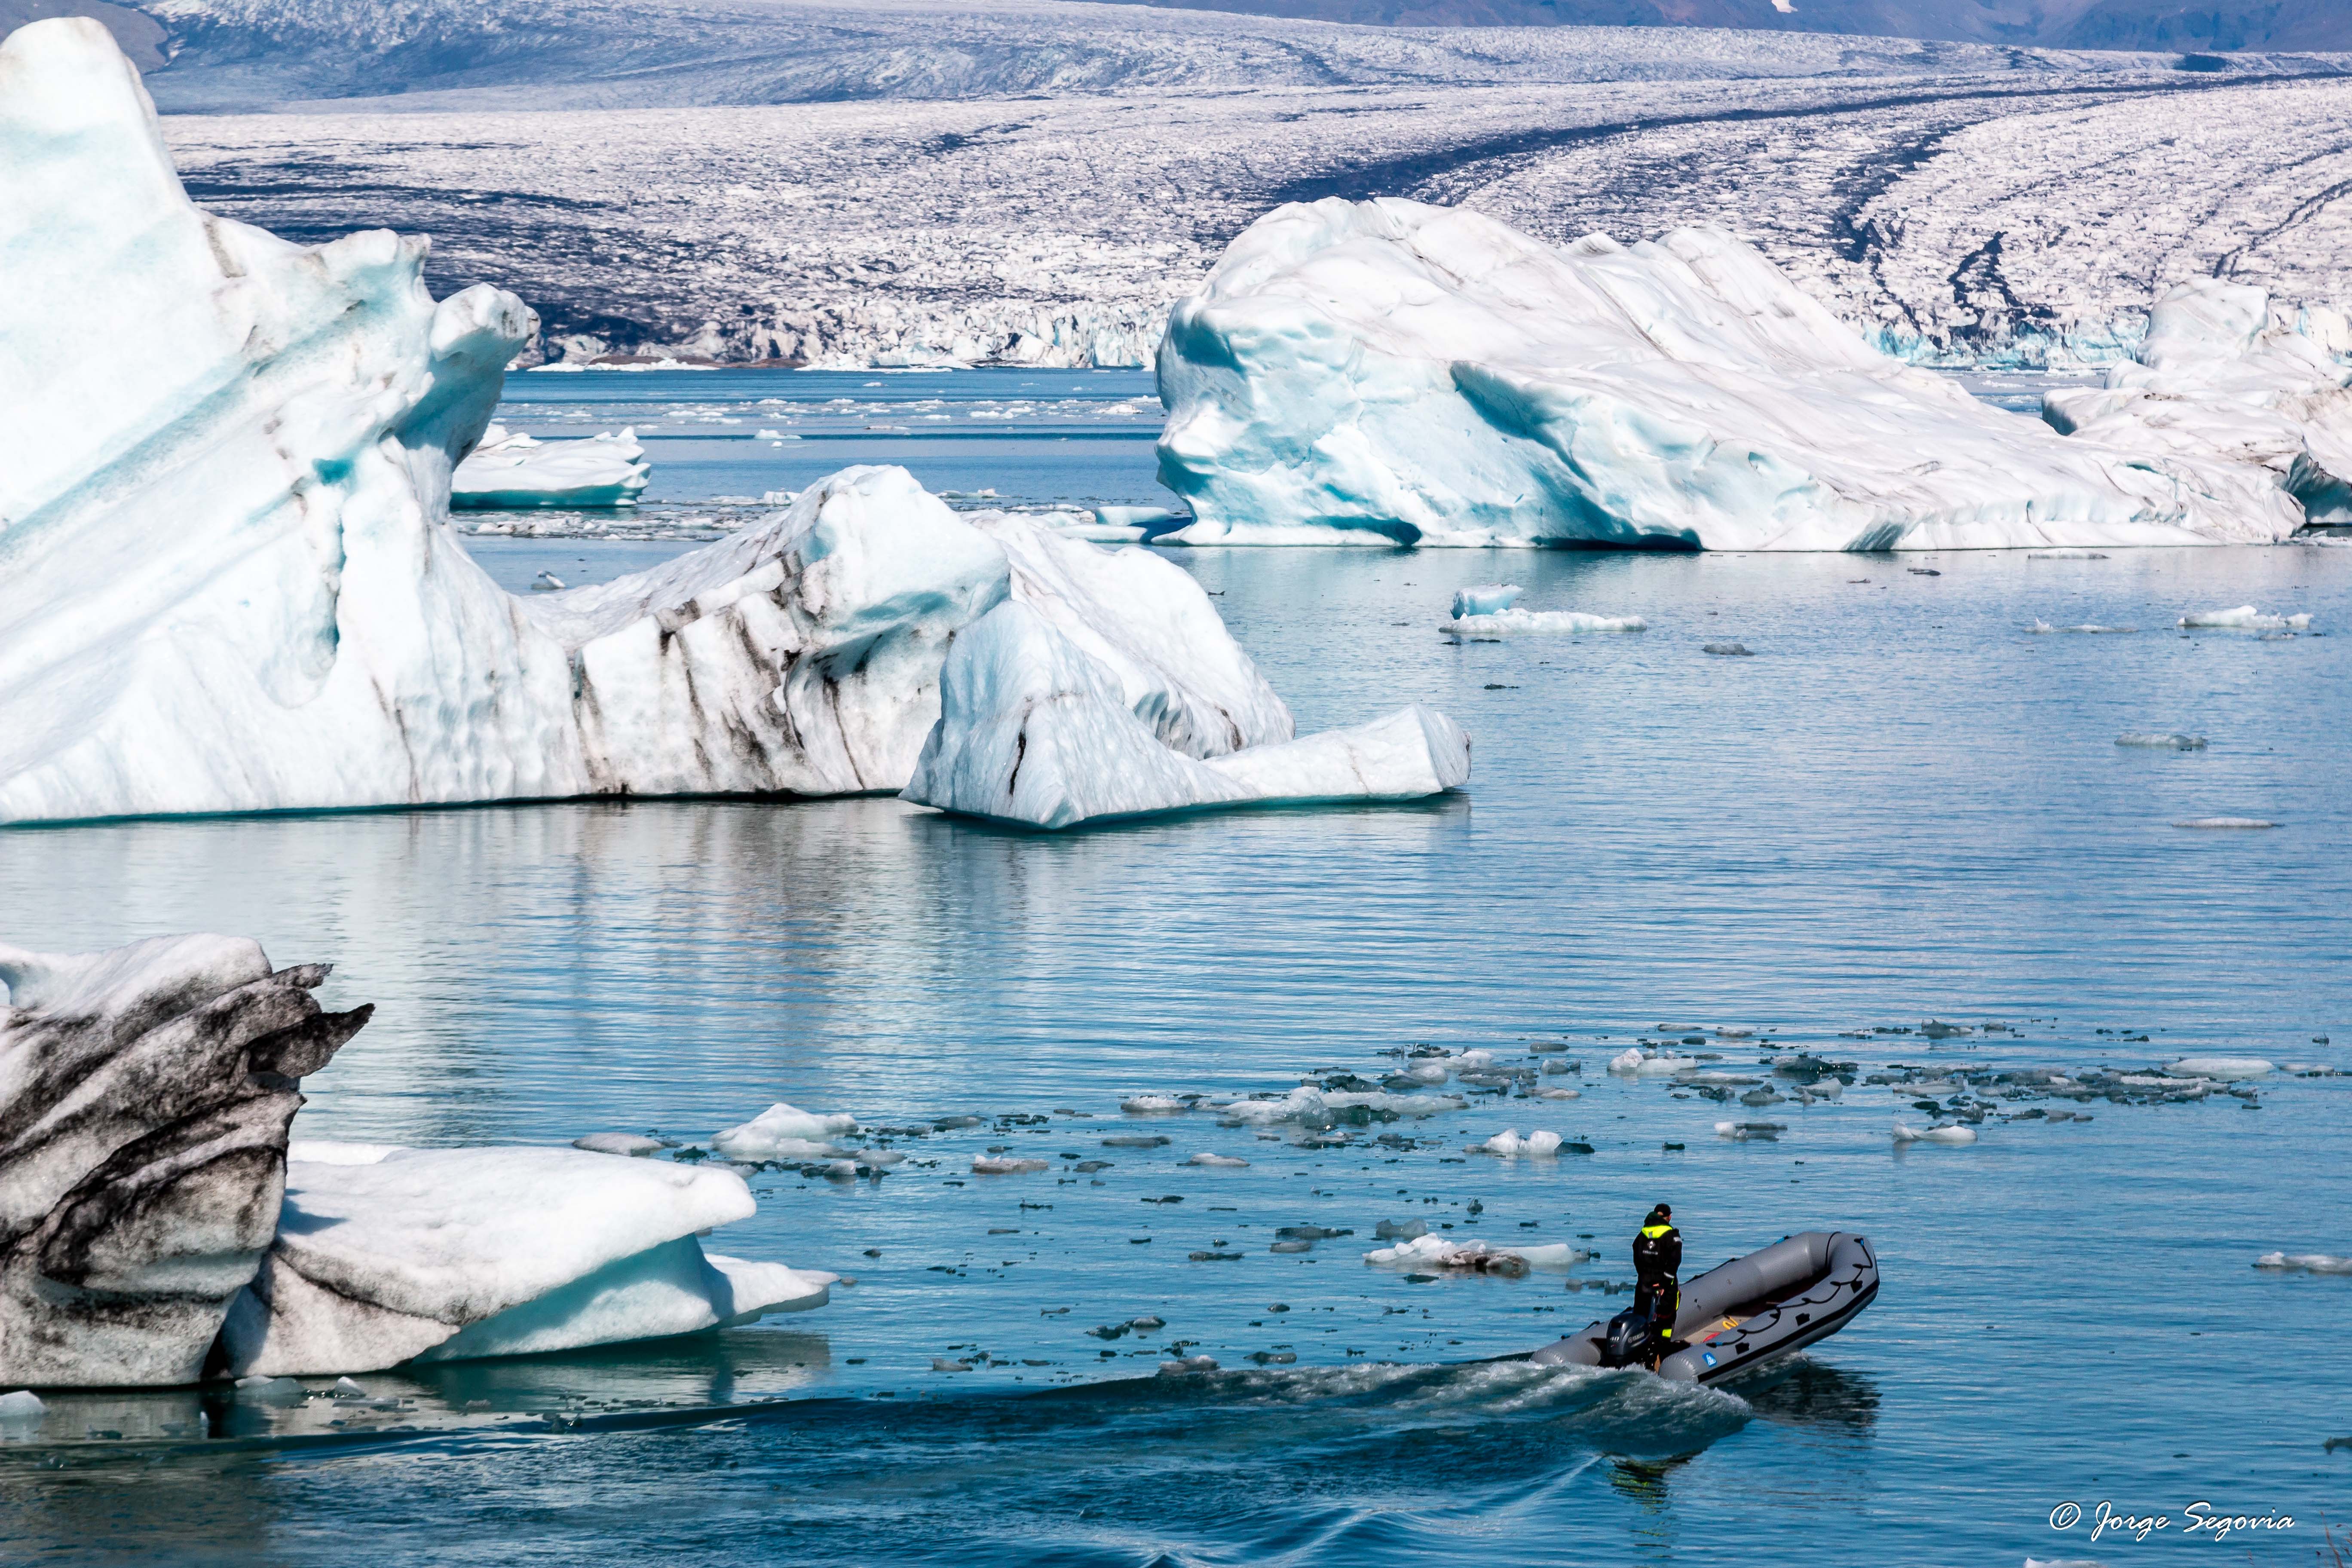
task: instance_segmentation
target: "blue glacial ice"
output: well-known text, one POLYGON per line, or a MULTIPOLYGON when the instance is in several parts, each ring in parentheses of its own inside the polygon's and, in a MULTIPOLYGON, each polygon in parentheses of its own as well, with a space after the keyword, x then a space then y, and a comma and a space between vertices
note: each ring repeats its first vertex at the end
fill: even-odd
POLYGON ((492 423, 453 473, 450 500, 452 507, 471 509, 602 508, 634 506, 650 481, 650 468, 633 428, 571 440, 541 440, 492 423))

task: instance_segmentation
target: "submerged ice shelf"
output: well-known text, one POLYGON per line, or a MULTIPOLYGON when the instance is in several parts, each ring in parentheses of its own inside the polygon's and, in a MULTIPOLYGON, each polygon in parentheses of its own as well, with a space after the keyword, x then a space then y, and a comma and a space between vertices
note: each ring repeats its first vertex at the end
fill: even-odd
MULTIPOLYGON (((1168 769, 1215 758, 1231 788, 1144 789, 1164 810, 1217 798, 1387 798, 1458 784, 1467 752, 1406 775, 1381 769, 1381 740, 1288 742, 1291 721, 1185 573, 1139 552, 1117 556, 1013 517, 960 518, 898 468, 853 468, 806 488, 788 507, 682 558, 614 583, 517 597, 494 584, 446 526, 451 471, 483 435, 508 360, 531 327, 519 300, 485 284, 435 304, 420 279, 425 244, 376 231, 309 249, 197 210, 170 167, 136 74, 96 23, 67 18, 24 27, 2 46, 0 242, 32 259, 5 310, 0 371, 50 389, 37 414, 0 433, 0 550, 16 589, 0 613, 0 822, 631 795, 846 795, 905 786, 936 722, 966 752, 1016 719, 1000 710, 941 713, 940 672, 951 639, 1010 600, 1042 616, 1152 743, 1150 750, 1065 757, 1067 767, 1168 769), (98 300, 156 351, 131 360, 89 354, 78 323, 98 300)), ((936 780, 921 799, 1060 826, 1104 812, 1009 805, 936 780)), ((1125 816, 1140 797, 1118 778, 1069 780, 1125 816)))

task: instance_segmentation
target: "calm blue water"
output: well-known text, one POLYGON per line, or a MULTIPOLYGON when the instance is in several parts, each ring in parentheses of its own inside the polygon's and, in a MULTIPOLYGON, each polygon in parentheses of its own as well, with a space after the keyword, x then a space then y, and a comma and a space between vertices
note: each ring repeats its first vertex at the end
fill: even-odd
MULTIPOLYGON (((332 960, 332 1003, 377 1002, 378 1018, 308 1089, 297 1133, 446 1144, 654 1129, 693 1142, 780 1099, 890 1126, 963 1111, 992 1121, 898 1145, 916 1158, 879 1184, 759 1175, 760 1215, 722 1235, 727 1250, 855 1275, 823 1310, 678 1345, 362 1379, 416 1435, 331 1434, 320 1417, 215 1405, 213 1429, 253 1441, 196 1443, 197 1394, 59 1398, 47 1437, 120 1430, 124 1440, 0 1448, 0 1556, 22 1559, 322 1563, 575 1563, 657 1557, 719 1563, 2011 1563, 2026 1556, 2307 1563, 2352 1490, 2352 1280, 2257 1273, 2264 1250, 2352 1252, 2346 1079, 2274 1080, 2260 1105, 2096 1106, 2091 1124, 1988 1121, 1977 1146, 1895 1151, 1887 1130, 1913 1096, 1857 1085, 1840 1105, 1774 1105, 1778 1143, 1716 1139, 1723 1108, 1600 1070, 1635 1035, 1737 1024, 1759 1039, 1713 1046, 1734 1067, 1798 1045, 1862 1064, 2136 1065, 2204 1049, 2350 1066, 2352 550, 2118 552, 2112 560, 1178 552, 1309 729, 1429 700, 1472 731, 1478 771, 1464 795, 1413 808, 1220 815, 1055 838, 978 830, 884 798, 804 805, 614 804, 112 826, 0 835, 0 898, 15 942, 69 949, 200 927, 257 934, 277 961, 332 960), (1465 1364, 1546 1342, 1622 1304, 1574 1285, 1626 1278, 1625 1237, 1659 1198, 1674 1203, 1696 1268, 1811 1226, 1869 1234, 1886 1270, 1879 1303, 1769 1385, 1696 1391, 1633 1374, 1465 1364), (1582 1100, 1501 1102, 1392 1129, 1416 1144, 1310 1150, 1192 1117, 1152 1121, 1165 1149, 1103 1149, 1134 1091, 1275 1089, 1422 1041, 1513 1052, 1565 1042, 1582 1100), (1584 1242, 1604 1255, 1571 1273, 1414 1282, 1360 1262, 1380 1219, 1413 1217, 1465 1236, 1584 1242), (1454 647, 1433 630, 1455 585, 1524 582, 1529 605, 1643 614, 1647 634, 1454 647), (2186 1502, 2294 1515, 2294 1531, 2192 1545, 2176 1527, 2137 1547, 2049 1528, 2056 1504, 2179 1512, 2186 1502), (2320 637, 2171 631, 2181 611, 2245 603, 2316 614, 2320 637), (1589 1139, 1591 1156, 1508 1166, 1462 1148, 1507 1126, 1589 1139), (1111 1159, 1099 1175, 971 1176, 988 1148, 1111 1159), (2017 1037, 1838 1037, 1932 1017, 2015 1025, 2017 1037), (638 1430, 649 1412, 779 1398, 732 1421, 638 1430), (2118 749, 2116 733, 2158 728, 2208 735, 2201 753, 2118 749), (1303 1256, 1268 1253, 1276 1226, 1352 1227, 1303 1256), (2027 636, 2034 618, 2139 626, 2133 637, 2027 636), (2270 832, 2193 833, 2169 824, 2216 814, 2275 819, 2270 832), (1171 1346, 1223 1363, 1213 1376, 1155 1376, 1171 1346), (1085 1331, 1149 1313, 1166 1328, 1106 1342, 1085 1331), (1202 1149, 1249 1158, 1245 1171, 1181 1166, 1202 1149), (1706 658, 1698 645, 1736 637, 1756 658, 1706 658)), ((500 577, 637 564, 665 546, 561 540, 484 544, 500 577)))

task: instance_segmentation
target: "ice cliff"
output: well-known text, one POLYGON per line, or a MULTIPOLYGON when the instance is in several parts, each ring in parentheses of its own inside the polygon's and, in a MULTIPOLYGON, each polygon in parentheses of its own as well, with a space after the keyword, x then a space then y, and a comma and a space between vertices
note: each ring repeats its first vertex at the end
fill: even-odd
POLYGON ((456 507, 487 509, 633 506, 650 480, 650 468, 632 428, 573 440, 542 441, 492 423, 469 454, 457 467, 451 483, 451 504, 456 507))
POLYGON ((697 1235, 754 1212, 749 1189, 736 1173, 547 1148, 417 1150, 288 1142, 300 1078, 317 1070, 369 1020, 372 1007, 330 1014, 309 994, 327 976, 324 965, 275 970, 253 941, 193 934, 149 940, 95 955, 44 955, 0 946, 0 1385, 185 1384, 212 1370, 283 1373, 359 1372, 405 1361, 547 1352, 683 1333, 824 1304, 833 1276, 703 1253, 697 1235))
POLYGON ((2066 389, 2044 395, 2043 418, 2061 432, 2156 458, 2187 457, 2244 465, 2262 471, 2295 500, 2311 522, 2352 522, 2352 367, 2339 356, 2352 350, 2352 321, 2334 310, 2305 310, 2292 322, 2280 318, 2264 289, 2215 278, 2176 284, 2159 298, 2135 362, 2112 366, 2104 388, 2066 389))
MULTIPOLYGON (((435 303, 420 281, 425 243, 374 232, 307 248, 198 211, 179 186, 137 76, 96 23, 59 19, 24 27, 0 47, 0 243, 12 289, 0 302, 0 384, 41 387, 0 437, 0 822, 623 795, 887 793, 907 784, 940 710, 940 673, 953 635, 1010 601, 1041 615, 1164 745, 1202 759, 1290 738, 1290 720, 1187 574, 1142 552, 1113 555, 1010 518, 962 520, 898 468, 851 468, 808 488, 787 510, 653 570, 596 587, 518 598, 493 584, 446 525, 452 468, 481 437, 529 311, 486 285, 435 303), (137 353, 91 353, 87 321, 100 310, 137 353)), ((969 739, 1002 715, 952 715, 953 733, 969 739)), ((940 789, 925 797, 961 810, 965 794, 940 789)))
POLYGON ((1720 230, 1685 227, 1628 247, 1598 234, 1557 248, 1475 213, 1391 199, 1358 204, 1334 198, 1277 208, 1234 240, 1203 288, 1172 310, 1159 363, 1168 423, 1159 448, 1162 480, 1190 502, 1197 520, 1171 542, 1247 544, 1383 538, 1404 543, 1472 545, 1580 542, 1750 550, 1856 550, 2274 542, 2300 525, 2300 510, 2266 476, 2229 461, 2114 449, 1979 404, 1949 382, 1884 356, 1795 287, 1759 253, 1720 230))

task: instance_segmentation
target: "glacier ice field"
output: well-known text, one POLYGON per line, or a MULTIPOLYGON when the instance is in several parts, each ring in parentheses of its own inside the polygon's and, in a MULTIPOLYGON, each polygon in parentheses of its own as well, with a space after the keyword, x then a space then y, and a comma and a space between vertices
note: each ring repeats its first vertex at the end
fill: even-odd
MULTIPOLYGON (((581 1562, 623 1550, 726 1563, 1567 1561, 2007 1561, 2084 1553, 2047 1521, 2063 1500, 2274 1509, 2313 1521, 2344 1494, 2343 1415, 2345 1279, 2252 1267, 2263 1255, 2346 1254, 2345 1110, 2352 1010, 2344 971, 2352 753, 2334 702, 2352 655, 2352 549, 2305 545, 2034 559, 2025 552, 1770 556, 1172 551, 1310 731, 1423 700, 1459 718, 1479 749, 1471 788, 1424 806, 1178 819, 1058 838, 960 826, 896 801, 599 803, 128 823, 18 831, 0 838, 0 896, 23 940, 57 951, 205 927, 334 958, 328 1004, 379 1003, 377 1020, 306 1089, 295 1136, 440 1145, 650 1133, 694 1151, 777 1102, 859 1119, 865 1145, 906 1155, 878 1178, 765 1169, 728 1247, 848 1277, 820 1311, 650 1347, 366 1373, 346 1400, 199 1392, 56 1394, 37 1436, 0 1432, 0 1553, 70 1562, 314 1563, 581 1562), (1703 1262, 1816 1225, 1864 1231, 1886 1268, 1879 1302, 1778 1378, 1730 1390, 1485 1363, 1614 1311, 1633 1223, 1664 1198, 1703 1262), (2278 1063, 2238 1096, 2082 1101, 2063 1122, 1998 1099, 1971 1146, 1896 1145, 1891 1125, 1964 1098, 1969 1069, 2124 1073, 2214 1054, 2278 1063), (1327 1129, 1121 1110, 1135 1096, 1225 1098, 1395 1072, 1414 1047, 1490 1051, 1504 1073, 1447 1082, 1463 1110, 1327 1129), (1599 1254, 1571 1268, 1460 1279, 1366 1265, 1380 1225, 1599 1254), (1451 642, 1437 631, 1457 589, 1504 580, 1529 608, 1641 616, 1643 632, 1451 642), (1604 1066, 1644 1039, 1780 1098, 1758 1110, 1604 1066), (1769 1063, 1793 1051, 1857 1066, 1852 1089, 1805 1103, 1769 1063), (2302 634, 2174 624, 2240 604, 2314 616, 2302 634), (1470 1152, 1507 1129, 1590 1144, 1547 1160, 1470 1152), (1726 1113, 1780 1123, 1775 1139, 1718 1137, 1726 1113), (2202 751, 2116 744, 2147 731, 2201 736, 2202 751), (2035 625, 2136 626, 2131 635, 2042 636, 2035 625), (2221 834, 2174 826, 2215 817, 2277 824, 2221 834), (1219 1371, 1162 1375, 1162 1362, 1205 1354, 1219 1371)), ((684 541, 476 540, 503 578, 684 541)), ((546 376, 559 382, 665 403, 666 376, 546 376)), ((2299 1561, 2313 1531, 2249 1540, 2257 1561, 2299 1561)))

